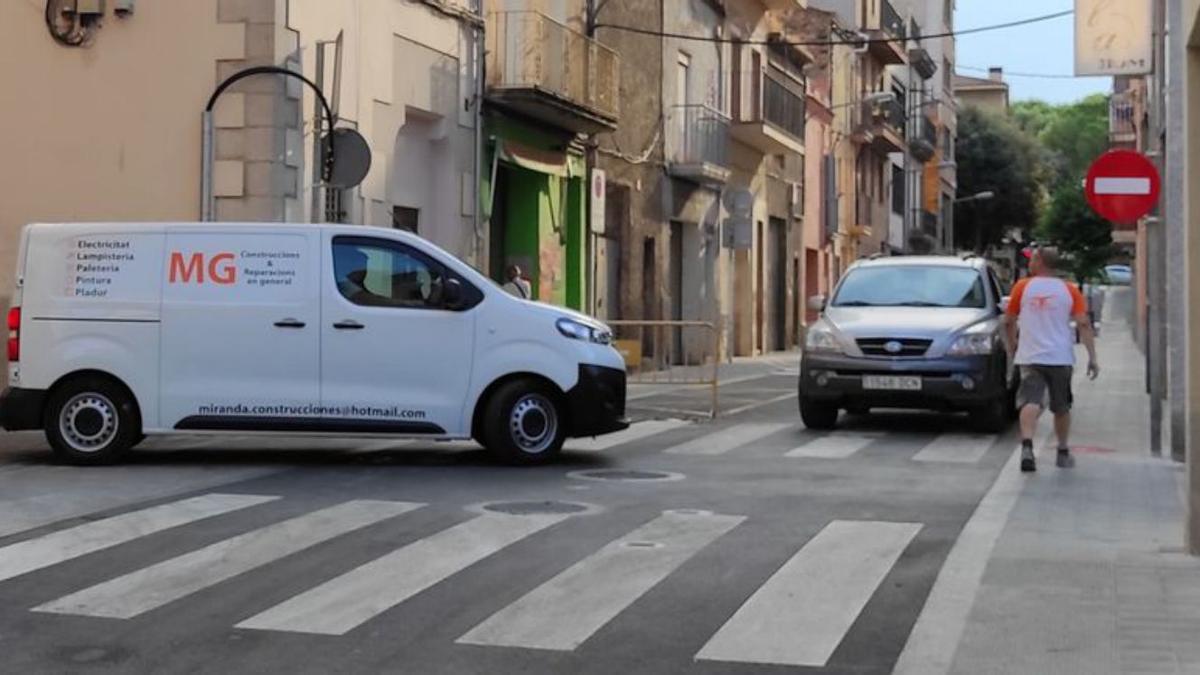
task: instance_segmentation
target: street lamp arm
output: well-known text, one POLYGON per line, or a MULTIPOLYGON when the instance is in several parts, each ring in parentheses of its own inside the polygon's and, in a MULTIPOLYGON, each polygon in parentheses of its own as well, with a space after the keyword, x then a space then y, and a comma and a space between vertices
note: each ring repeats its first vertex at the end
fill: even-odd
POLYGON ((301 74, 292 70, 277 66, 257 66, 242 70, 226 78, 214 91, 210 97, 204 110, 211 113, 219 97, 233 84, 247 77, 262 74, 277 74, 297 78, 313 90, 324 110, 328 129, 332 130, 334 126, 334 116, 331 108, 321 89, 313 82, 301 74))

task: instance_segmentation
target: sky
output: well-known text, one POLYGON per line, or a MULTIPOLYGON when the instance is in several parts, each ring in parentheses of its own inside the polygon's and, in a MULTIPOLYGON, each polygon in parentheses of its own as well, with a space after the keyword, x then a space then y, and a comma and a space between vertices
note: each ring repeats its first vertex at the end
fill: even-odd
MULTIPOLYGON (((1040 99, 1053 103, 1071 102, 1091 94, 1111 91, 1111 78, 1094 78, 1048 79, 1021 77, 1015 73, 1072 74, 1074 66, 1074 16, 1067 16, 1033 24, 957 37, 957 71, 963 75, 986 77, 986 73, 977 70, 999 65, 1005 69, 1005 80, 1009 83, 1011 101, 1040 99)), ((1073 9, 1074 0, 956 0, 955 29, 960 30, 1013 21, 1073 9)))

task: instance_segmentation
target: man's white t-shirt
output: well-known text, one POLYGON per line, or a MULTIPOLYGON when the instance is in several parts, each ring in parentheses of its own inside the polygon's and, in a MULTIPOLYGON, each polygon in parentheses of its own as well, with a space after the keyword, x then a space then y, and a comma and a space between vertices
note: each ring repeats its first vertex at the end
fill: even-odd
POLYGON ((1074 365, 1074 335, 1070 325, 1071 318, 1087 314, 1086 303, 1078 287, 1074 284, 1054 277, 1036 276, 1020 280, 1013 288, 1007 311, 1009 315, 1018 317, 1019 338, 1015 361, 1016 365, 1038 365, 1069 366, 1074 365))

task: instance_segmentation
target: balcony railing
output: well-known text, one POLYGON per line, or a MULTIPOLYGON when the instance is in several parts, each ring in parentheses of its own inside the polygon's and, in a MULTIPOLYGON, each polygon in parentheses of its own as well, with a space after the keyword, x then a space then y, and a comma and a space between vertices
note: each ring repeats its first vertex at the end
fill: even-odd
POLYGON ((763 119, 797 139, 804 139, 805 131, 805 112, 806 100, 803 84, 797 82, 768 68, 763 77, 763 119))
POLYGON ((612 122, 618 118, 618 91, 619 61, 615 51, 535 11, 510 11, 491 13, 486 34, 487 60, 487 84, 492 93, 524 90, 554 97, 566 104, 586 109, 612 122))
POLYGON ((880 19, 880 28, 894 37, 903 40, 907 37, 905 22, 904 18, 894 7, 889 0, 879 0, 881 16, 880 19))
POLYGON ((696 104, 697 105, 677 105, 669 111, 668 136, 669 161, 674 164, 685 165, 698 165, 709 164, 719 167, 729 167, 729 142, 730 120, 728 116, 709 106, 696 104))
POLYGON ((1110 102, 1110 137, 1114 139, 1128 140, 1136 137, 1136 113, 1134 103, 1128 96, 1118 94, 1113 96, 1110 102))

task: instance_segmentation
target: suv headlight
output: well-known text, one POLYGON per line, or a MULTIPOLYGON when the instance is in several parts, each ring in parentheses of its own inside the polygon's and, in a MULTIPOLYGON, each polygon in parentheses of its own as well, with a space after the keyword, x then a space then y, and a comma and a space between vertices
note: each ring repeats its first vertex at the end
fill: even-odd
POLYGON ((827 325, 822 323, 814 326, 807 332, 805 343, 805 350, 809 352, 840 353, 844 351, 841 343, 832 328, 827 325))
POLYGON ((948 356, 972 356, 992 354, 995 348, 996 341, 992 332, 968 331, 958 336, 947 351, 948 356))
POLYGON ((564 317, 557 320, 556 325, 559 332, 565 337, 604 345, 612 343, 612 333, 608 328, 601 326, 595 326, 564 317))

